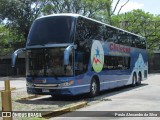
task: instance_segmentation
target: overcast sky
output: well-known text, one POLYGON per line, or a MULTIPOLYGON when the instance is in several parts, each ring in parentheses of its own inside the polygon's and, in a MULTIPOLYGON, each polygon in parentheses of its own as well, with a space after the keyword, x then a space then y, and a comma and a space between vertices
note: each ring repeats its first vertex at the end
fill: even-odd
MULTIPOLYGON (((160 15, 160 0, 130 0, 122 9, 120 13, 122 13, 130 11, 134 9, 142 9, 146 12, 152 13, 153 14, 160 15)), ((120 2, 116 12, 117 13, 118 9, 119 11, 120 6, 124 4, 127 0, 121 0, 121 2, 120 2)), ((117 0, 113 0, 116 1, 113 3, 113 7, 114 6, 117 0)))

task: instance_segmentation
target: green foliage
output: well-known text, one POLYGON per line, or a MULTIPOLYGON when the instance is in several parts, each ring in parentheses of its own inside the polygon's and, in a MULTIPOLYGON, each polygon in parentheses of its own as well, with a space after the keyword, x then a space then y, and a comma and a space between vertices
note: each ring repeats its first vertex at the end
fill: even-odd
MULTIPOLYGON (((0 0, 0 20, 5 20, 6 24, 7 27, 17 35, 22 36, 25 38, 23 41, 24 42, 28 35, 29 29, 31 26, 31 25, 36 18, 41 15, 46 15, 56 13, 76 13, 103 21, 111 22, 109 21, 111 20, 107 18, 110 18, 111 4, 111 0, 0 0)), ((20 42, 22 40, 16 40, 20 42)))
POLYGON ((2 20, 7 19, 7 24, 10 29, 17 33, 17 35, 22 35, 26 40, 29 30, 29 29, 34 19, 38 17, 38 16, 41 12, 42 7, 46 4, 45 0, 1 0, 0 3, 0 19, 2 20))
POLYGON ((4 24, 0 26, 0 55, 3 56, 7 54, 12 52, 14 50, 25 46, 25 41, 27 38, 29 30, 33 21, 41 14, 41 10, 46 3, 46 0, 0 0, 0 22, 3 22, 4 24))
MULTIPOLYGON (((9 36, 3 36, 0 41, 2 45, 1 46, 5 44, 9 45, 8 41, 9 42, 12 43, 12 49, 16 49, 17 48, 22 47, 25 45, 25 41, 28 35, 29 29, 31 25, 36 18, 41 15, 45 15, 59 13, 76 13, 105 22, 129 31, 134 33, 139 34, 147 38, 149 49, 152 49, 156 47, 160 41, 159 39, 160 37, 160 17, 145 12, 141 10, 134 10, 130 12, 123 14, 118 15, 114 15, 114 12, 116 8, 112 8, 111 4, 113 3, 113 0, 0 0, 0 22, 5 19, 5 26, 7 26, 7 28, 3 26, 2 25, 0 29, 5 29, 10 32, 4 34, 9 34, 9 36)), ((120 0, 118 0, 117 3, 118 4, 120 0)), ((2 31, 0 31, 1 35, 2 31)), ((126 3, 127 4, 128 0, 126 3)), ((5 32, 4 30, 3 33, 5 32)))
POLYGON ((5 55, 9 52, 13 50, 11 46, 12 40, 10 38, 11 34, 10 36, 9 28, 8 30, 4 25, 0 25, 0 56, 4 56, 5 55))
POLYGON ((134 10, 132 11, 124 14, 116 15, 112 16, 112 25, 119 27, 126 30, 143 36, 146 37, 147 43, 148 43, 148 47, 151 51, 152 50, 159 46, 160 40, 160 17, 158 16, 154 16, 154 15, 147 12, 145 12, 141 10, 134 10))
POLYGON ((0 24, 0 56, 5 56, 7 54, 12 52, 16 49, 25 45, 24 40, 24 39, 23 35, 17 35, 17 33, 12 30, 9 29, 9 28, 2 24, 0 24))
POLYGON ((44 7, 42 12, 43 12, 44 15, 48 14, 59 13, 76 13, 89 17, 97 19, 102 21, 106 21, 109 19, 105 19, 109 16, 110 17, 111 4, 111 0, 48 0, 48 2, 45 7, 44 7))

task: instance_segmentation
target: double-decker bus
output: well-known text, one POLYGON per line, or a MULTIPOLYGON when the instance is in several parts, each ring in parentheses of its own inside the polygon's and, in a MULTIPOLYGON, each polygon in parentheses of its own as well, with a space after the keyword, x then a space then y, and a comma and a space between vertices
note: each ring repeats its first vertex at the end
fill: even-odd
POLYGON ((148 69, 148 60, 147 55, 145 38, 141 36, 135 34, 112 26, 89 18, 76 14, 56 14, 38 18, 34 21, 31 27, 26 44, 26 47, 17 50, 13 53, 12 58, 12 63, 15 67, 16 58, 19 53, 24 52, 26 53, 26 70, 27 92, 31 94, 42 94, 54 96, 59 95, 76 95, 85 93, 89 93, 91 97, 96 96, 100 91, 123 86, 130 84, 134 86, 141 84, 141 81, 147 79, 148 69))

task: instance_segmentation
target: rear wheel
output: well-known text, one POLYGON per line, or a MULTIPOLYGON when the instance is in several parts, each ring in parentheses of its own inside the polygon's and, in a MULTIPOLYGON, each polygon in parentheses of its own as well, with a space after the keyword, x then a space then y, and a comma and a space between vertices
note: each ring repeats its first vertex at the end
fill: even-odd
POLYGON ((98 94, 99 90, 98 84, 96 80, 94 79, 96 78, 92 78, 91 84, 90 87, 90 97, 94 97, 98 94))
POLYGON ((135 87, 137 82, 137 77, 135 73, 134 72, 132 79, 132 86, 135 87))
POLYGON ((142 78, 141 73, 138 74, 137 85, 141 85, 142 78))

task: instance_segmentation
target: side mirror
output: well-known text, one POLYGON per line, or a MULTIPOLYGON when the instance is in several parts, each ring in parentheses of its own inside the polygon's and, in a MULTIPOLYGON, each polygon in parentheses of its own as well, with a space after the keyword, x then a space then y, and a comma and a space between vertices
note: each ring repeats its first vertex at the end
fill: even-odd
POLYGON ((74 45, 69 45, 64 51, 64 66, 69 64, 69 57, 70 53, 73 48, 76 49, 76 46, 74 45))
POLYGON ((26 51, 26 48, 21 48, 17 50, 12 54, 12 67, 15 67, 16 59, 18 55, 18 54, 22 53, 26 51))

